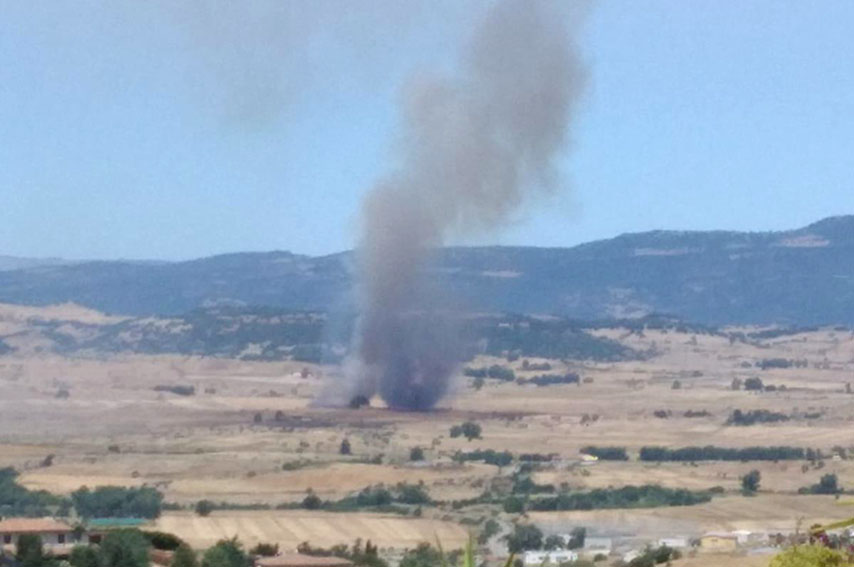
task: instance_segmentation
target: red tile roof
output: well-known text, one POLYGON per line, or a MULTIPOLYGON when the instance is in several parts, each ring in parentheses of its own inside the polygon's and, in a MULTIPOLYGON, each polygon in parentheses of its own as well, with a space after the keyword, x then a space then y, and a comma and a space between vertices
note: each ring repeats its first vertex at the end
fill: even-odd
POLYGON ((0 521, 0 533, 69 533, 73 530, 68 524, 51 518, 7 518, 0 521))

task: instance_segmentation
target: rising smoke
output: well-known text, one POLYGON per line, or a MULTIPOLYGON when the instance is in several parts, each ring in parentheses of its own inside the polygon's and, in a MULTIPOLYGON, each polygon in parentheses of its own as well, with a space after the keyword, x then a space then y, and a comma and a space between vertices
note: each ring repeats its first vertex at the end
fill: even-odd
POLYGON ((455 79, 419 77, 404 92, 404 125, 401 166, 376 184, 363 202, 363 227, 358 252, 358 293, 360 316, 354 337, 348 374, 353 393, 368 396, 378 393, 391 408, 424 410, 432 407, 445 393, 458 359, 454 338, 423 277, 434 252, 451 236, 469 231, 493 230, 505 223, 529 197, 555 186, 555 159, 564 147, 585 76, 575 43, 578 15, 561 12, 557 3, 544 0, 501 0, 491 7, 475 34, 455 79))

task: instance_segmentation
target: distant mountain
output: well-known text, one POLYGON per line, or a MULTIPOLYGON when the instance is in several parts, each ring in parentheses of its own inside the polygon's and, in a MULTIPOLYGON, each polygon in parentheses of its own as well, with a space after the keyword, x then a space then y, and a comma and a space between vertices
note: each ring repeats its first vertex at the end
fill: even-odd
MULTIPOLYGON (((472 310, 551 314, 586 319, 637 317, 652 313, 664 313, 705 324, 776 324, 797 325, 838 324, 854 325, 854 215, 829 218, 797 230, 766 233, 658 231, 626 235, 569 248, 488 247, 443 249, 430 273, 446 282, 456 298, 472 310)), ((352 253, 310 257, 281 252, 231 254, 178 263, 91 262, 69 265, 44 265, 0 272, 0 302, 41 305, 71 301, 107 312, 134 315, 184 313, 199 307, 218 305, 263 305, 289 309, 329 311, 345 306, 352 287, 352 253)))
POLYGON ((71 263, 65 260, 57 258, 25 258, 21 257, 0 255, 0 271, 4 271, 24 269, 50 265, 59 265, 71 263))

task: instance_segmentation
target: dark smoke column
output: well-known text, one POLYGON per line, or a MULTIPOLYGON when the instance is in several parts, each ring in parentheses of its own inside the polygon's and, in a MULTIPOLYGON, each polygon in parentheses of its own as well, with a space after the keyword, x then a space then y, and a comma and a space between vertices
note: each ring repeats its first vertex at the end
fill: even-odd
POLYGON ((570 3, 533 0, 504 0, 493 5, 473 37, 457 78, 419 77, 405 90, 403 145, 399 168, 377 183, 363 203, 363 228, 358 250, 358 294, 360 313, 348 370, 352 394, 372 395, 378 392, 391 408, 429 410, 444 394, 457 360, 452 335, 445 330, 440 311, 432 310, 425 289, 424 270, 434 251, 451 235, 472 231, 488 231, 503 225, 527 198, 555 186, 554 161, 567 141, 570 124, 585 76, 575 45, 579 16, 560 9, 570 3))

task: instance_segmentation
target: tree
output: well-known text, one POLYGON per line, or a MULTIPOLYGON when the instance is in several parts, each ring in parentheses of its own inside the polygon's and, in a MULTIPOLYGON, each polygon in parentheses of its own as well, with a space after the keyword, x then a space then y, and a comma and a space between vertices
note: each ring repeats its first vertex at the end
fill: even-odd
POLYGON ((519 553, 528 550, 537 550, 543 548, 543 533, 537 526, 529 524, 516 524, 512 533, 507 536, 507 544, 509 553, 519 553))
POLYGON ((339 452, 342 455, 351 455, 351 444, 347 438, 342 440, 340 445, 339 452))
POLYGON ((253 418, 253 422, 256 424, 260 424, 263 422, 263 418, 262 413, 259 412, 255 414, 253 418))
POLYGON ((503 503, 503 508, 506 513, 513 514, 518 514, 523 512, 525 504, 523 499, 519 497, 515 496, 508 496, 503 503))
POLYGON ((69 562, 72 567, 99 567, 99 560, 97 550, 91 546, 81 545, 77 545, 73 547, 69 557, 69 562))
POLYGON ((481 432, 482 430, 480 425, 474 422, 469 421, 461 424, 462 431, 462 435, 466 437, 470 441, 474 439, 479 439, 481 436, 481 432))
POLYGON ((256 556, 267 557, 271 557, 275 556, 279 554, 279 544, 274 544, 259 542, 254 548, 250 550, 250 555, 256 556))
POLYGON ((582 527, 578 527, 573 529, 571 533, 570 538, 567 545, 568 549, 578 549, 583 548, 585 543, 586 537, 586 528, 582 527))
POLYGON ((109 532, 104 538, 100 546, 100 563, 102 567, 149 567, 149 542, 141 531, 134 529, 122 529, 109 532))
POLYGON ((547 550, 563 549, 565 547, 566 543, 562 537, 557 535, 550 535, 545 538, 543 545, 544 549, 547 550))
POLYGON ((419 447, 413 447, 410 451, 410 461, 423 461, 425 457, 423 449, 419 447))
POLYGON ((741 379, 737 378, 733 378, 731 385, 731 389, 736 391, 741 389, 742 383, 741 379))
POLYGON ((16 547, 16 558, 20 563, 21 567, 41 567, 47 561, 44 553, 43 542, 40 536, 36 534, 23 534, 19 536, 16 547))
POLYGON ((440 551, 426 543, 421 543, 413 550, 407 551, 399 564, 399 567, 437 567, 446 563, 445 559, 440 551))
POLYGON ((750 391, 763 391, 764 387, 763 381, 757 377, 747 378, 744 382, 744 386, 745 390, 750 391))
POLYGON ((838 484, 838 478, 836 474, 824 474, 821 478, 816 488, 815 492, 819 494, 836 494, 842 491, 841 490, 838 484))
POLYGON ((674 380, 672 383, 671 389, 676 390, 681 389, 682 386, 680 381, 678 380, 674 380))
POLYGON ((186 544, 182 544, 175 550, 170 567, 198 567, 198 560, 195 551, 186 544))
POLYGON ((228 540, 221 540, 214 546, 210 548, 205 552, 201 563, 201 567, 248 567, 251 563, 250 559, 243 549, 236 537, 228 540))
POLYGON ((314 492, 309 489, 308 493, 302 502, 302 508, 310 510, 316 510, 322 507, 322 502, 321 500, 314 492))
POLYGON ((754 469, 752 470, 741 478, 742 491, 746 495, 753 495, 758 491, 761 479, 761 475, 759 471, 754 469))
POLYGON ((194 510, 198 516, 204 517, 208 516, 214 509, 214 505, 212 501, 206 500, 201 500, 196 503, 194 510))

